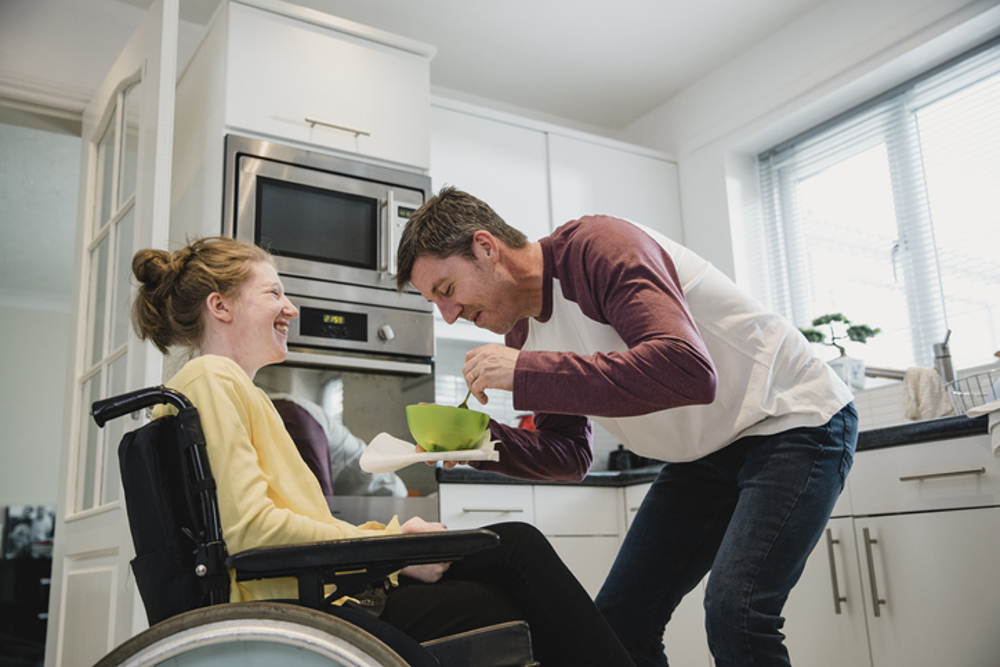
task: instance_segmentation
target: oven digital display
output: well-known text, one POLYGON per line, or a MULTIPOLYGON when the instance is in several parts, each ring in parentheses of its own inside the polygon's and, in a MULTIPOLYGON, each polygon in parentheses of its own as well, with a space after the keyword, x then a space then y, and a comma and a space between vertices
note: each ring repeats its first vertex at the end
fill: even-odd
POLYGON ((368 314, 312 308, 303 305, 300 309, 300 318, 299 329, 300 335, 323 338, 368 342, 368 314))

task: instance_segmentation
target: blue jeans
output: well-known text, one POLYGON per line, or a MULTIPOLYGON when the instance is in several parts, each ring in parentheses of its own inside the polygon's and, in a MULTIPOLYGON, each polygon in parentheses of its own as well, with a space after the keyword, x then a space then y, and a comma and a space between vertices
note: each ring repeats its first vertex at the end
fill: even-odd
POLYGON ((707 640, 718 667, 790 665, 781 630, 783 624, 782 607, 823 531, 852 464, 857 440, 857 413, 850 403, 822 427, 794 429, 774 435, 745 437, 697 461, 665 465, 644 499, 596 602, 638 666, 667 666, 662 640, 665 627, 680 600, 710 572, 705 598, 707 640))

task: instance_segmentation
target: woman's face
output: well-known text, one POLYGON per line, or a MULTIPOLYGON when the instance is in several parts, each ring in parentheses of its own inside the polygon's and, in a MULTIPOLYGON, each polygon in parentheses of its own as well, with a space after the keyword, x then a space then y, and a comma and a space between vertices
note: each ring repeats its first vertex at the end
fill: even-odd
POLYGON ((285 295, 283 286, 273 266, 263 262, 253 262, 251 276, 241 288, 238 297, 232 305, 233 317, 232 356, 252 378, 256 371, 266 365, 283 362, 287 355, 287 338, 289 322, 298 316, 298 310, 285 295))

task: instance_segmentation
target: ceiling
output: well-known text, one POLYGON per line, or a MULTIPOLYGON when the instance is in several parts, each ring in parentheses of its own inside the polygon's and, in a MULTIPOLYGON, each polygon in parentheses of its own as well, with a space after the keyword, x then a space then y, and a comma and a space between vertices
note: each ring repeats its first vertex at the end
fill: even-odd
MULTIPOLYGON (((824 2, 815 0, 291 0, 295 3, 434 45, 439 49, 431 67, 431 85, 490 102, 494 105, 613 132, 629 125, 702 77, 824 2)), ((0 73, 8 72, 86 91, 95 89, 152 0, 0 0, 0 73)), ((219 0, 180 0, 182 19, 204 26, 219 0)))

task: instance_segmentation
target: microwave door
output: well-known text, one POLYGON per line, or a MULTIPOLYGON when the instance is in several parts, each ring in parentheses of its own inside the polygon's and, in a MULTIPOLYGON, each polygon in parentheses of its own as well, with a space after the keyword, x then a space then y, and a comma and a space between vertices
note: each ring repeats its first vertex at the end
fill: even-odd
POLYGON ((386 236, 382 213, 386 186, 313 169, 244 156, 241 165, 236 230, 237 237, 265 246, 273 252, 280 273, 316 279, 385 288, 389 287, 385 277, 386 236))

